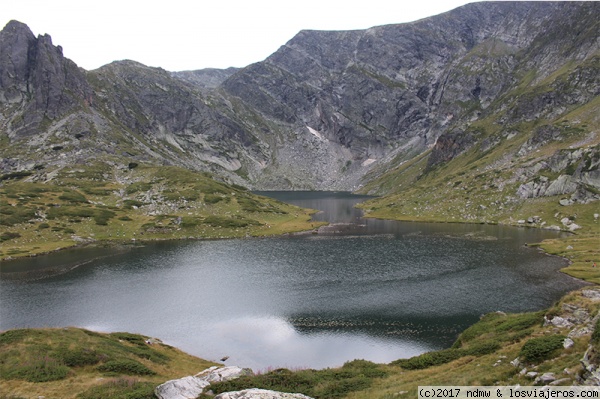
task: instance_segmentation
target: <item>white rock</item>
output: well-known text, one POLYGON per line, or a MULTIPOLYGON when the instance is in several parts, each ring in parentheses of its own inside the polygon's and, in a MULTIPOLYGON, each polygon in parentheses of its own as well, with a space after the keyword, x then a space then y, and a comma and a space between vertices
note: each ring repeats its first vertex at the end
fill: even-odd
POLYGON ((537 383, 540 382, 544 384, 546 384, 551 383, 551 382, 556 380, 555 374, 550 372, 546 373, 544 373, 544 374, 536 378, 535 382, 537 383))
POLYGON ((545 326, 550 325, 557 327, 562 328, 572 327, 574 325, 570 321, 564 318, 559 316, 556 316, 551 319, 545 318, 544 324, 545 326))
POLYGON ((160 399, 194 399, 203 393, 204 389, 209 386, 211 382, 225 381, 237 378, 246 375, 253 375, 252 369, 245 369, 235 366, 219 367, 213 366, 193 376, 189 376, 174 380, 167 381, 155 388, 155 395, 160 399))
POLYGON ((160 385, 155 388, 155 395, 160 399, 193 399, 199 396, 210 383, 203 379, 192 376, 188 376, 180 379, 172 380, 166 382, 160 385))
POLYGON ((569 225, 569 229, 570 231, 574 231, 578 229, 582 229, 580 228, 582 227, 574 223, 573 223, 569 225))
POLYGON ((600 301, 600 291, 596 290, 583 290, 582 293, 583 296, 594 301, 600 301))
POLYGON ((566 349, 573 347, 574 343, 573 339, 567 338, 563 341, 563 347, 566 349))
POLYGON ((252 370, 248 368, 242 368, 235 366, 231 366, 221 367, 213 366, 195 375, 194 377, 200 378, 210 383, 215 382, 232 380, 238 378, 242 376, 249 376, 254 374, 252 370))
POLYGON ((214 399, 314 399, 305 395, 296 393, 285 393, 261 389, 256 389, 254 388, 241 391, 229 392, 223 393, 215 396, 214 399))

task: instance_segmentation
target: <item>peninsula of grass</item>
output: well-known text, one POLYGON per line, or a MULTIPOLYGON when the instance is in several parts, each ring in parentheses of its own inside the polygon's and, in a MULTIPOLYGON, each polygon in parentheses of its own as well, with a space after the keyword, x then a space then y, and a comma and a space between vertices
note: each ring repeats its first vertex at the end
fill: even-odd
POLYGON ((311 221, 311 211, 253 194, 242 187, 215 181, 210 175, 175 167, 137 166, 133 168, 95 164, 74 166, 54 172, 52 180, 46 181, 29 175, 7 178, 0 183, 0 260, 51 252, 64 248, 84 245, 134 242, 173 239, 212 239, 268 236, 310 230, 321 225, 311 221))

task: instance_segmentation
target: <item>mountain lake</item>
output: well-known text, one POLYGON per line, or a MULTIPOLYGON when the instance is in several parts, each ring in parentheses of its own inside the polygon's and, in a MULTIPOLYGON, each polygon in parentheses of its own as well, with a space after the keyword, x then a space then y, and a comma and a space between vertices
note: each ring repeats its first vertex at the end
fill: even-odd
POLYGON ((549 306, 567 292, 584 284, 558 271, 567 261, 541 253, 538 249, 525 245, 564 234, 553 231, 492 225, 416 223, 364 219, 354 205, 366 198, 339 192, 261 192, 287 202, 321 211, 314 219, 333 223, 316 234, 310 233, 270 238, 231 239, 207 241, 174 241, 149 243, 124 250, 102 248, 67 250, 45 256, 4 262, 0 266, 0 329, 73 326, 107 332, 124 331, 156 337, 191 354, 214 361, 229 355, 226 363, 261 370, 282 367, 294 369, 334 367, 356 358, 385 362, 451 346, 458 334, 486 313, 495 311, 518 312, 538 310, 549 306))

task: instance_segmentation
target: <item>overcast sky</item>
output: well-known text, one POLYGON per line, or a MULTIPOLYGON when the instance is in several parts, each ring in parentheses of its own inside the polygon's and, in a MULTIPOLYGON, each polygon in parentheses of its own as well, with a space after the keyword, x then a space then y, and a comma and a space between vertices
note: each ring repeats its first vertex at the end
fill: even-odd
POLYGON ((116 60, 131 59, 149 66, 160 67, 170 71, 190 70, 211 67, 219 68, 242 67, 263 60, 283 45, 302 29, 333 30, 365 29, 374 26, 412 21, 444 12, 470 2, 462 0, 299 0, 292 1, 260 0, 164 0, 160 1, 116 0, 2 0, 0 24, 3 28, 9 20, 15 19, 28 25, 35 35, 50 34, 54 44, 63 46, 64 55, 85 69, 91 70, 116 60))

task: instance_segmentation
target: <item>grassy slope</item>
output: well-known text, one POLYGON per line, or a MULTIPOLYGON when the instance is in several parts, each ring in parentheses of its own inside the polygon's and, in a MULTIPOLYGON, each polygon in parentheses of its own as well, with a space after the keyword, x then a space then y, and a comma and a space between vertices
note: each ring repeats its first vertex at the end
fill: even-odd
MULTIPOLYGON (((526 360, 531 354, 523 349, 524 345, 532 339, 551 339, 556 336, 563 337, 567 335, 569 329, 561 329, 551 326, 543 326, 543 316, 564 316, 565 309, 571 306, 576 306, 589 312, 593 317, 600 308, 600 304, 583 296, 579 290, 567 295, 558 303, 548 310, 534 313, 512 314, 493 313, 482 317, 481 321, 464 331, 459 337, 453 348, 470 348, 496 345, 501 348, 491 353, 468 354, 446 363, 414 370, 401 367, 404 362, 398 362, 389 366, 390 375, 369 389, 347 395, 348 399, 386 399, 400 397, 415 397, 418 385, 514 385, 519 384, 524 386, 533 385, 533 379, 521 374, 523 368, 540 373, 553 372, 559 378, 567 378, 561 385, 570 385, 583 370, 580 360, 591 343, 596 351, 598 347, 597 334, 586 334, 574 339, 574 346, 568 349, 563 348, 561 338, 559 348, 532 360, 526 360), (518 357, 521 363, 517 368, 509 363, 518 357)), ((432 353, 434 355, 450 351, 446 350, 432 353)), ((596 331, 599 323, 595 323, 596 331)))
POLYGON ((116 392, 131 392, 137 389, 140 393, 138 398, 146 397, 153 392, 154 387, 165 381, 187 375, 192 375, 216 364, 185 354, 177 349, 153 340, 151 346, 145 342, 150 338, 134 334, 124 333, 103 334, 76 328, 63 328, 59 329, 35 329, 13 330, 0 334, 0 398, 35 398, 39 397, 68 399, 73 398, 117 398, 116 392), (125 368, 118 364, 135 365, 125 368))
POLYGON ((138 166, 132 169, 101 163, 92 165, 76 165, 49 173, 53 176, 50 182, 30 182, 26 178, 4 180, 0 186, 0 258, 23 256, 47 252, 84 243, 112 242, 127 243, 131 241, 191 238, 214 238, 274 235, 312 229, 318 225, 310 222, 310 211, 253 194, 240 187, 233 187, 215 181, 207 175, 173 167, 138 166))

